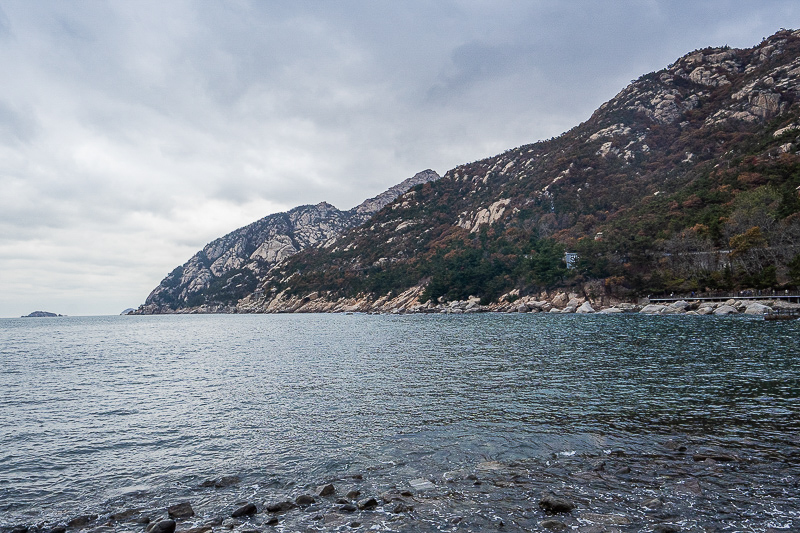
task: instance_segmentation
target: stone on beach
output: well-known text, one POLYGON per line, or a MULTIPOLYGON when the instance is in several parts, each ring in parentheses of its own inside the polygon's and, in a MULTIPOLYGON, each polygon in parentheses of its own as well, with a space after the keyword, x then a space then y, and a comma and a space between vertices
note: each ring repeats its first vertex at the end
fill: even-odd
POLYGON ((315 498, 312 495, 304 494, 299 496, 295 499, 295 503, 299 506, 307 506, 312 504, 316 502, 315 498))
POLYGON ((581 306, 576 309, 576 313, 581 314, 586 314, 595 313, 594 309, 588 301, 585 301, 581 306))
POLYGON ((734 307, 726 303, 723 305, 716 308, 713 313, 715 315, 723 315, 734 314, 738 312, 734 307))
POLYGON ((287 500, 287 501, 278 502, 269 504, 265 507, 268 513, 279 513, 288 511, 293 509, 297 507, 295 503, 287 500))
POLYGON ((204 487, 223 488, 231 486, 240 482, 240 478, 237 476, 222 476, 222 477, 206 480, 199 486, 204 487))
POLYGON ((368 498, 362 500, 358 502, 358 508, 361 510, 370 510, 375 509, 378 505, 378 501, 374 498, 368 498))
POLYGON ((658 304, 648 304, 639 312, 642 314, 661 314, 666 307, 666 306, 658 304))
POLYGON ((73 528, 79 528, 84 527, 90 524, 94 520, 98 518, 98 514, 90 514, 88 515, 82 515, 74 518, 70 520, 67 524, 68 527, 73 528))

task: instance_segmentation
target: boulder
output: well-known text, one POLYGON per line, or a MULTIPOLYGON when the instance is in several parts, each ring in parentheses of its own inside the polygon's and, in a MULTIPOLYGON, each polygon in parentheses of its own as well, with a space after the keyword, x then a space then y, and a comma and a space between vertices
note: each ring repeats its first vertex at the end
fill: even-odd
POLYGON ((616 307, 613 307, 609 308, 603 309, 597 312, 600 314, 615 314, 624 313, 624 310, 620 308, 616 307))
POLYGON ((576 313, 584 314, 593 313, 596 311, 594 309, 588 301, 585 301, 581 306, 576 309, 576 313))
POLYGON ((358 502, 358 508, 361 510, 371 510, 375 509, 378 505, 378 501, 374 498, 368 498, 362 500, 358 502))
POLYGON ((705 306, 701 307, 695 312, 699 315, 708 315, 713 313, 714 309, 713 307, 709 306, 705 306))
POLYGON ((71 528, 80 528, 85 527, 91 523, 91 522, 99 517, 95 514, 90 514, 88 515, 84 515, 78 516, 73 518, 67 522, 67 526, 71 528))
POLYGON ((669 307, 684 310, 690 307, 692 305, 687 302, 683 300, 679 300, 670 304, 669 307))
POLYGON ((664 309, 666 309, 666 306, 658 304, 648 304, 639 312, 642 314, 661 314, 664 309))
POLYGON ((575 313, 577 308, 572 306, 567 306, 560 312, 565 313, 575 313))
POLYGON ((225 488, 236 484, 240 482, 240 478, 237 476, 223 476, 221 477, 207 480, 200 484, 201 487, 225 488))
POLYGON ((530 310, 527 305, 523 304, 521 304, 517 306, 516 310, 520 313, 526 313, 530 311, 530 310))
POLYGON ((733 307, 727 303, 723 305, 716 308, 713 313, 715 315, 723 315, 736 314, 737 310, 733 307))
POLYGON ((749 304, 743 314, 752 315, 763 315, 770 312, 772 310, 769 306, 761 304, 756 302, 749 303, 749 304))

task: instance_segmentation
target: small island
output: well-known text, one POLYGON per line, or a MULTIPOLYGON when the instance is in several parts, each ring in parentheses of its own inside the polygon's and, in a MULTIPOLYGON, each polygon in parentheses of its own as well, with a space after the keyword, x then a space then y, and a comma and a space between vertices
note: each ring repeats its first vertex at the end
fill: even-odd
POLYGON ((22 318, 28 318, 32 317, 36 318, 47 317, 62 317, 66 315, 57 314, 51 312, 39 311, 35 311, 27 315, 22 316, 22 318))

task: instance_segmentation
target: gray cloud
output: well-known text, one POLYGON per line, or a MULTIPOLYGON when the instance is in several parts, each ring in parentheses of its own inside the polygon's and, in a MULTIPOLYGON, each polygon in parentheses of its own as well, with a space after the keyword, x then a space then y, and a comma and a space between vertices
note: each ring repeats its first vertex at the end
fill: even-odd
POLYGON ((4 74, 0 100, 0 316, 15 316, 41 307, 68 314, 112 313, 141 302, 162 277, 210 240, 270 213, 324 200, 346 209, 427 167, 442 173, 455 165, 558 134, 574 126, 640 74, 661 68, 692 49, 713 45, 752 46, 781 27, 800 27, 800 10, 792 0, 745 3, 729 1, 496 1, 391 2, 385 1, 209 2, 144 0, 112 3, 6 2, 0 8, 0 61, 4 74))

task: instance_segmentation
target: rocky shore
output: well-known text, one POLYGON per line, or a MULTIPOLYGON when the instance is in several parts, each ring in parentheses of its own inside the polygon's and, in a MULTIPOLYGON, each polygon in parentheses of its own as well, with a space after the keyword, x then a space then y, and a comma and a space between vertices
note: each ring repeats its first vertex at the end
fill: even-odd
POLYGON ((190 498, 162 498, 163 505, 148 508, 102 509, 92 513, 66 516, 60 521, 1 527, 3 533, 107 533, 127 531, 145 533, 258 533, 274 531, 572 531, 583 533, 713 531, 745 530, 775 533, 800 528, 800 508, 797 501, 799 441, 778 446, 741 442, 727 447, 698 437, 661 438, 646 449, 612 448, 592 453, 556 452, 544 457, 507 462, 489 461, 413 479, 387 479, 385 473, 368 471, 324 480, 316 484, 260 484, 231 474, 197 483, 190 498))
POLYGON ((368 313, 391 314, 424 313, 456 314, 490 312, 513 313, 611 314, 616 313, 639 313, 647 315, 751 315, 762 316, 777 312, 800 311, 800 303, 792 303, 778 298, 713 300, 705 298, 679 300, 667 303, 652 303, 646 298, 631 301, 607 296, 595 297, 590 289, 581 293, 560 291, 521 296, 517 290, 506 293, 493 302, 483 303, 479 297, 471 297, 465 300, 434 302, 420 302, 426 286, 418 285, 398 295, 389 294, 378 298, 368 295, 352 298, 332 298, 324 292, 315 291, 304 296, 292 295, 285 291, 270 296, 257 292, 241 300, 234 306, 204 306, 174 310, 143 306, 134 314, 268 313, 368 313))

